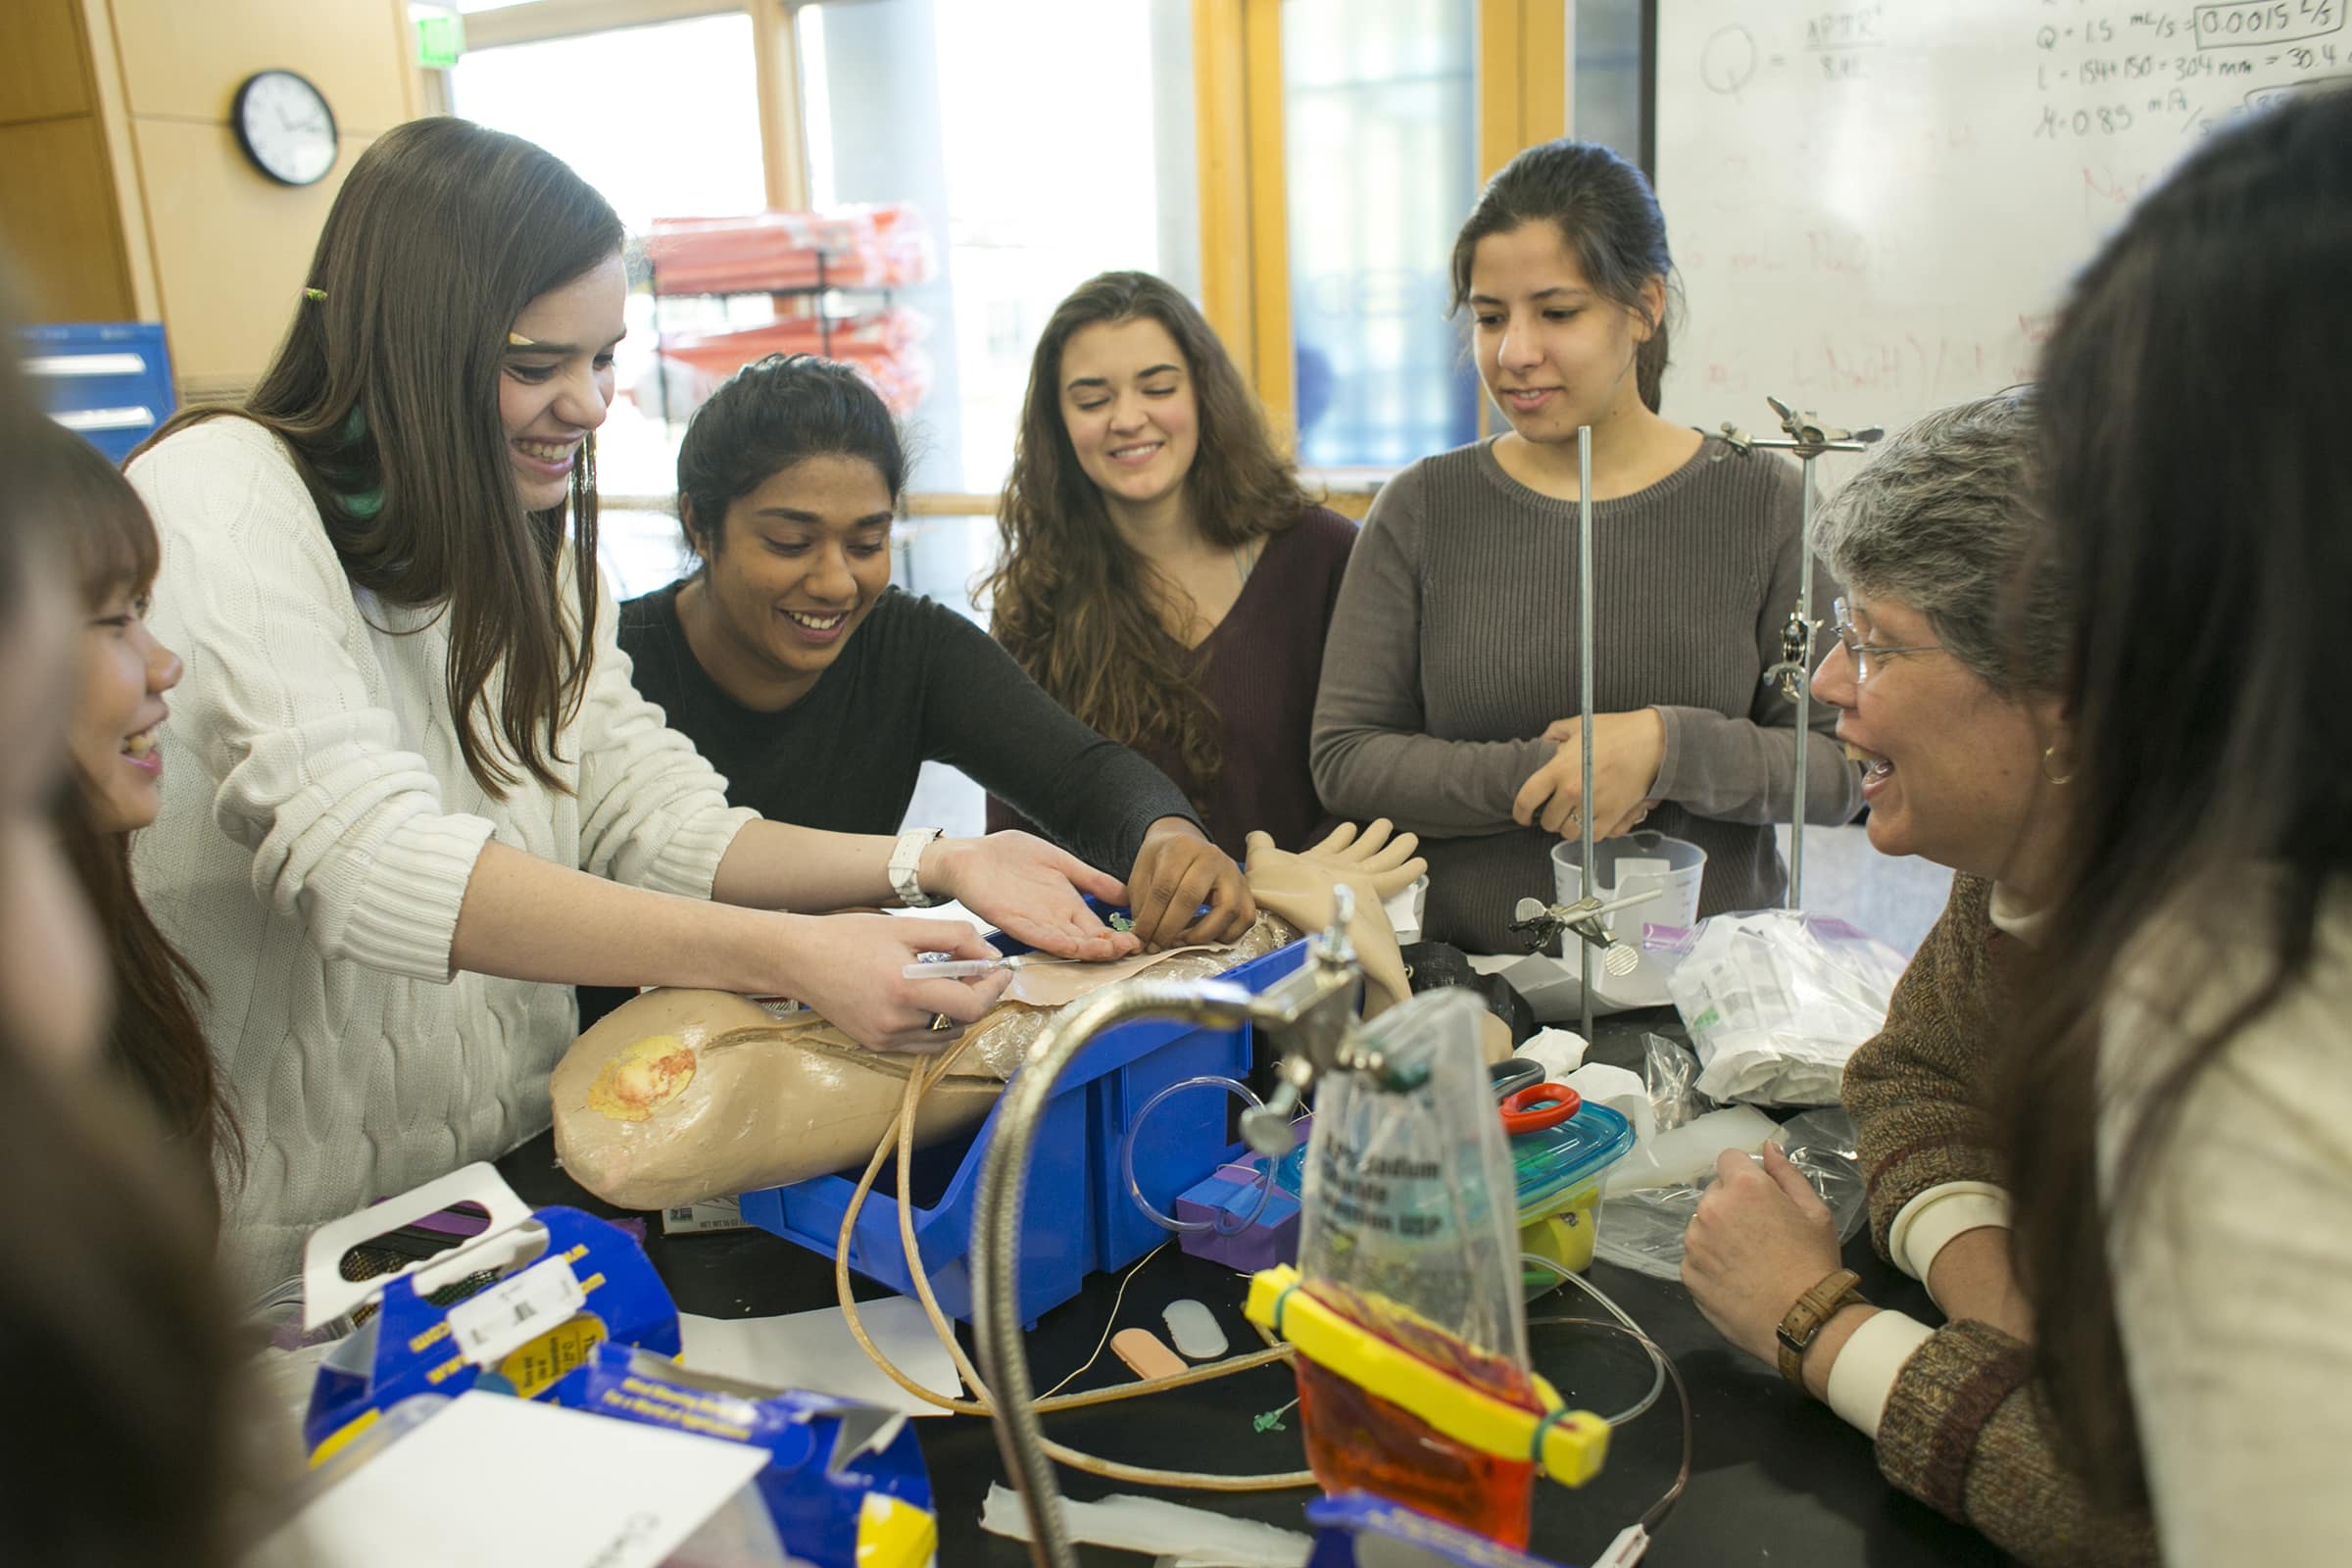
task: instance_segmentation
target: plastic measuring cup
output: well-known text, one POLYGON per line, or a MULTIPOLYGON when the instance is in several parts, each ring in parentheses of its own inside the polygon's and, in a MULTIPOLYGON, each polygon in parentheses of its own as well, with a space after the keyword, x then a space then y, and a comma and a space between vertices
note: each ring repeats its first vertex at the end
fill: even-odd
MULTIPOLYGON (((1638 948, 1639 927, 1643 923, 1688 928, 1695 923, 1707 853, 1696 845, 1648 829, 1595 842, 1597 895, 1606 901, 1656 888, 1660 897, 1621 912, 1632 927, 1638 948)), ((1581 840, 1569 837, 1554 846, 1551 853, 1556 901, 1569 905, 1585 895, 1581 840)), ((1620 914, 1603 915, 1603 923, 1616 935, 1620 914)))

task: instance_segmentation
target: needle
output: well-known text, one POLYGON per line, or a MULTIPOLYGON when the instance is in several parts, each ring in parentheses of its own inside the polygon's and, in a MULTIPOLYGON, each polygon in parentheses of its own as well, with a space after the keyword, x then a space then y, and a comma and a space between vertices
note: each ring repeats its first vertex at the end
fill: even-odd
POLYGON ((1022 954, 991 959, 936 959, 921 961, 905 966, 903 976, 909 979, 973 978, 1002 969, 1021 968, 1039 964, 1066 963, 1084 961, 1078 958, 1028 954, 1022 954))

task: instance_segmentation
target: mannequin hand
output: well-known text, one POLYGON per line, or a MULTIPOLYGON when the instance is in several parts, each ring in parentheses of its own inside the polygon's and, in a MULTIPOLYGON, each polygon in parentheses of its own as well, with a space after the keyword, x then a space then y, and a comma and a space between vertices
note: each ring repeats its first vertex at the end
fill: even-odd
POLYGON ((1127 895, 1135 933, 1148 952, 1199 943, 1229 943, 1239 938, 1256 917, 1256 907, 1239 867, 1188 818, 1169 816, 1152 823, 1127 876, 1127 895), (1207 912, 1194 916, 1204 903, 1207 912))
POLYGON ((777 993, 796 998, 858 1042, 872 1049, 935 1051, 955 1041, 961 1029, 932 1029, 933 1017, 943 1014, 958 1026, 978 1020, 995 1003, 1013 977, 1004 969, 972 979, 908 980, 902 970, 927 953, 946 953, 956 958, 993 958, 1000 955, 967 922, 872 914, 803 916, 802 940, 794 949, 789 974, 777 993))
MULTIPOLYGON (((1299 854, 1298 858, 1328 872, 1335 880, 1346 879, 1369 886, 1383 902, 1406 888, 1427 872, 1427 860, 1416 857, 1417 837, 1410 832, 1395 833, 1391 821, 1383 817, 1360 829, 1354 823, 1343 823, 1322 841, 1299 854)), ((1250 833, 1246 845, 1248 860, 1254 867, 1263 858, 1281 854, 1263 832, 1250 833)))
POLYGON ((1246 845, 1249 888, 1262 906, 1303 931, 1319 931, 1332 921, 1336 903, 1335 888, 1345 882, 1352 891, 1355 906, 1348 931, 1366 978, 1363 1013, 1366 1019, 1404 1000, 1410 989, 1395 931, 1383 906, 1386 900, 1423 874, 1427 862, 1410 855, 1418 843, 1410 833, 1390 837, 1390 824, 1384 820, 1361 832, 1348 824, 1302 855, 1278 850, 1265 832, 1250 832, 1246 845))
MULTIPOLYGON (((1628 832, 1643 811, 1663 760, 1665 733, 1663 717, 1652 708, 1593 716, 1593 800, 1592 820, 1596 839, 1628 832)), ((1582 786, 1582 720, 1570 717, 1548 725, 1542 738, 1558 743, 1555 755, 1525 781, 1514 800, 1513 818, 1521 825, 1539 825, 1546 832, 1566 836, 1576 832, 1582 786)))
POLYGON ((1740 1151, 1728 1151, 1719 1156, 1717 1180, 1706 1189, 1686 1234, 1682 1278, 1703 1316, 1734 1345, 1770 1365, 1777 1363, 1779 1324, 1799 1297, 1839 1266, 1836 1222, 1804 1176, 1776 1145, 1766 1144, 1761 1164, 1740 1151))
POLYGON ((920 886, 934 897, 952 898, 1018 941, 1052 956, 1101 961, 1125 956, 1141 945, 1136 937, 1112 931, 1082 900, 1082 893, 1112 902, 1122 901, 1125 891, 1117 880, 1031 834, 1008 830, 979 838, 935 840, 925 851, 917 873, 920 886))

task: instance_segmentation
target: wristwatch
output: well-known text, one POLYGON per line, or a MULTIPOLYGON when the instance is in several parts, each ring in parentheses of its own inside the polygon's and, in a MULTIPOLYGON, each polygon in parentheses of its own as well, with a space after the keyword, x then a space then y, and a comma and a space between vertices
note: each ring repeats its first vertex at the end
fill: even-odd
POLYGON ((894 894, 903 906, 908 907, 927 907, 941 902, 924 893, 919 880, 919 866, 922 854, 929 845, 943 836, 944 830, 937 827, 908 829, 898 836, 888 862, 888 878, 894 894))
POLYGON ((1839 1267, 1799 1297, 1775 1330, 1779 1345, 1778 1367, 1785 1379, 1802 1391, 1801 1357, 1823 1325, 1848 1304, 1868 1304, 1858 1290, 1859 1276, 1850 1270, 1839 1267))

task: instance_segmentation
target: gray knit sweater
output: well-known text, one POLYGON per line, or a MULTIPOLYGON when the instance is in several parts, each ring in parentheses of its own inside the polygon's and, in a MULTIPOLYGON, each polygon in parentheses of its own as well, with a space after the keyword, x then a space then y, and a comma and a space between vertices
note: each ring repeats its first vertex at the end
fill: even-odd
MULTIPOLYGON (((1313 775, 1325 805, 1344 818, 1386 816, 1422 835, 1432 876, 1423 932, 1475 953, 1519 951, 1505 924, 1521 896, 1552 897, 1551 835, 1512 823, 1514 794, 1557 747, 1538 738, 1548 723, 1580 712, 1576 624, 1577 507, 1520 485, 1482 442, 1415 463, 1383 487, 1362 529, 1330 629, 1312 739, 1313 775)), ((1700 912, 1771 906, 1787 883, 1770 824, 1792 815, 1794 707, 1759 683, 1797 597, 1802 504, 1797 470, 1787 461, 1707 438, 1690 463, 1642 492, 1594 504, 1597 712, 1656 708, 1665 719, 1665 748, 1648 825, 1708 852, 1700 912)), ((1836 710, 1815 705, 1806 820, 1841 824, 1859 808, 1859 773, 1831 736, 1836 710)), ((1838 590, 1825 566, 1815 568, 1816 617, 1838 590)))

